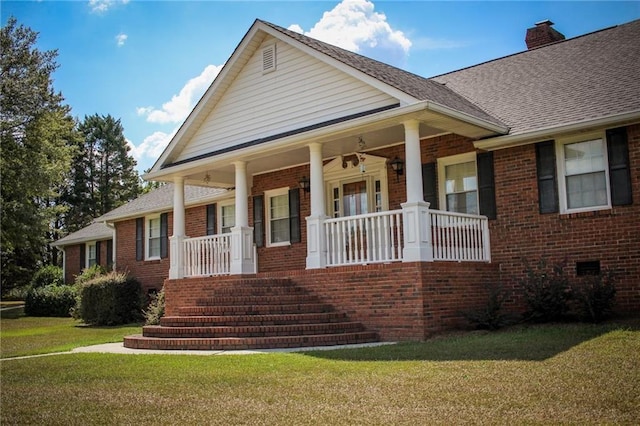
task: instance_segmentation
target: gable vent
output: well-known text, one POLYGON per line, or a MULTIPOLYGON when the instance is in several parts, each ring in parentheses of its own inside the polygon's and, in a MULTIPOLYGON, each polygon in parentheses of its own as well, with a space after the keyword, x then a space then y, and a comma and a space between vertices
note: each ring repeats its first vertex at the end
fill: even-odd
POLYGON ((267 73, 276 70, 276 48, 275 44, 266 47, 262 51, 262 64, 263 62, 262 69, 263 73, 267 73))

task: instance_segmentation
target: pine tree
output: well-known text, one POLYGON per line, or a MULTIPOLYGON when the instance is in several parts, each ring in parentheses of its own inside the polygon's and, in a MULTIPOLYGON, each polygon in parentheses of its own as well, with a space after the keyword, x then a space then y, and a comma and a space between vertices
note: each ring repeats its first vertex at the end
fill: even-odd
POLYGON ((2 268, 1 283, 3 293, 13 287, 27 284, 37 268, 52 259, 48 256, 47 244, 57 217, 61 213, 57 203, 58 189, 63 182, 69 169, 72 151, 69 142, 75 138, 74 123, 70 116, 70 108, 62 103, 64 99, 60 93, 54 93, 51 74, 57 67, 55 50, 42 52, 35 48, 38 34, 29 28, 18 24, 16 19, 11 16, 0 32, 0 130, 1 230, 0 248, 2 268))
POLYGON ((96 114, 86 117, 77 127, 83 138, 75 144, 76 154, 70 174, 68 186, 63 200, 70 207, 66 217, 66 225, 69 232, 77 230, 89 224, 92 220, 137 197, 141 192, 138 173, 135 168, 137 162, 130 154, 130 148, 127 144, 121 122, 110 115, 102 116, 96 114))

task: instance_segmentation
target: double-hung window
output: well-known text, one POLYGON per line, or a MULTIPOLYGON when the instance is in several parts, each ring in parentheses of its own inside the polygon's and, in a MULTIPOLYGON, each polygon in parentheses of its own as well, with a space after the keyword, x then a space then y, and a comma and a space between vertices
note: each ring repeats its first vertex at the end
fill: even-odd
POLYGON ((446 206, 446 211, 471 214, 479 214, 478 187, 478 183, 476 161, 476 156, 474 152, 470 153, 439 159, 438 164, 439 182, 441 182, 441 205, 446 206))
POLYGON ((160 216, 155 216, 147 218, 147 260, 152 259, 159 259, 161 256, 161 223, 160 216))
POLYGON ((559 180, 561 209, 568 212, 584 210, 592 210, 600 208, 608 208, 610 205, 608 188, 607 157, 607 152, 604 140, 600 138, 560 144, 558 148, 558 159, 561 179, 559 180))
POLYGON ((232 228, 235 226, 235 204, 221 204, 220 209, 220 232, 224 234, 225 233, 230 233, 232 228))
POLYGON ((265 192, 267 219, 266 224, 267 246, 285 245, 289 244, 290 238, 289 215, 289 193, 287 188, 265 192))
POLYGON ((97 264, 97 247, 95 242, 93 243, 88 243, 87 246, 87 263, 86 263, 88 267, 91 267, 97 264))

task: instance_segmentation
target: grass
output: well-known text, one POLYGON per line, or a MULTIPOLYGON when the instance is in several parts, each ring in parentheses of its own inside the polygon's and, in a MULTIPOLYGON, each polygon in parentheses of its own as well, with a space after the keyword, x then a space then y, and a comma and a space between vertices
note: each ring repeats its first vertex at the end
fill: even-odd
MULTIPOLYGON (((469 333, 438 338, 422 343, 409 343, 367 349, 281 354, 218 356, 78 354, 16 360, 3 360, 0 364, 2 379, 0 423, 9 424, 297 424, 401 425, 466 423, 481 424, 638 424, 640 410, 640 320, 622 326, 614 324, 596 325, 573 324, 548 326, 522 327, 497 333, 469 333)), ((28 318, 21 318, 26 325, 12 328, 29 331, 28 318)), ((67 322, 67 331, 74 335, 78 328, 67 322)), ((65 328, 59 323, 51 328, 65 328)))
POLYGON ((68 351, 74 348, 103 343, 122 341, 124 336, 141 332, 141 325, 132 325, 116 327, 88 327, 71 318, 47 318, 16 316, 8 317, 3 314, 2 321, 0 325, 0 358, 7 358, 30 355, 68 351))

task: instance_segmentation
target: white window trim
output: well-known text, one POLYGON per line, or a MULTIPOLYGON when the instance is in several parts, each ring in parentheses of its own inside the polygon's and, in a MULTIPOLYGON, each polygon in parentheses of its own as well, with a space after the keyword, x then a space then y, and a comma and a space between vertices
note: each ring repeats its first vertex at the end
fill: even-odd
MULTIPOLYGON (((437 159, 438 176, 438 196, 440 209, 447 212, 446 191, 446 167, 452 165, 463 163, 472 162, 476 163, 476 182, 477 180, 477 157, 476 152, 470 152, 461 154, 440 158, 437 159)), ((476 196, 478 199, 478 188, 476 188, 476 196)), ((479 208, 479 199, 475 200, 479 208)))
POLYGON ((266 247, 276 247, 289 246, 291 245, 290 240, 281 242, 273 243, 271 241, 271 198, 277 196, 288 195, 289 187, 286 187, 273 190, 265 191, 264 195, 265 201, 265 225, 266 247))
POLYGON ((611 209, 611 193, 609 177, 608 149, 605 132, 593 132, 564 138, 557 140, 555 144, 556 154, 556 165, 558 189, 558 193, 560 214, 569 214, 594 211, 611 209), (607 194, 607 205, 595 206, 570 209, 567 206, 566 180, 565 171, 564 145, 573 143, 593 141, 600 140, 603 145, 603 155, 605 182, 605 186, 607 194))
POLYGON ((96 258, 94 258, 95 263, 97 266, 97 255, 98 257, 97 249, 97 244, 96 240, 91 242, 87 242, 86 245, 86 251, 85 249, 86 254, 85 263, 86 267, 91 267, 90 260, 90 253, 91 247, 93 247, 96 258))
MULTIPOLYGON (((235 199, 229 199, 227 200, 223 200, 218 202, 217 213, 218 220, 216 225, 217 229, 216 230, 218 234, 222 234, 223 224, 223 216, 222 211, 223 207, 231 206, 235 206, 235 199)), ((235 223, 235 218, 234 221, 235 223)))
POLYGON ((160 213, 155 215, 145 216, 145 238, 144 243, 145 257, 145 261, 159 260, 162 258, 159 252, 157 256, 149 256, 150 249, 150 245, 151 231, 150 221, 156 219, 159 221, 160 225, 159 231, 161 231, 160 213))

